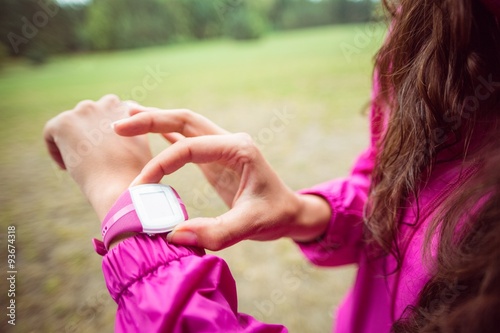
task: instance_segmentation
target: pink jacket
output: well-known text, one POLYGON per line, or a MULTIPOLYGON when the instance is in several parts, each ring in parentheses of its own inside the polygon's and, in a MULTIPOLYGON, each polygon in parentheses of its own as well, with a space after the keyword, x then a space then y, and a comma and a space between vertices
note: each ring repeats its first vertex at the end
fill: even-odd
POLYGON ((118 305, 115 327, 115 332, 145 332, 149 333, 164 332, 287 332, 283 326, 260 323, 251 317, 237 312, 237 298, 235 282, 226 263, 222 259, 212 255, 206 255, 203 249, 197 248, 180 247, 169 244, 161 237, 152 237, 142 234, 125 240, 106 255, 103 261, 103 271, 107 286, 112 297, 118 305))
MULTIPOLYGON (((338 311, 336 332, 388 332, 392 323, 399 318, 407 307, 415 303, 417 295, 429 278, 430 273, 423 260, 421 251, 424 234, 430 217, 446 196, 472 174, 474 167, 460 162, 450 162, 437 164, 427 185, 419 194, 420 220, 415 227, 416 205, 414 204, 405 212, 399 240, 402 248, 402 267, 396 274, 386 275, 394 269, 395 262, 390 258, 369 261, 365 254, 362 239, 362 217, 375 156, 374 140, 381 132, 376 126, 382 122, 372 119, 372 138, 370 147, 359 157, 349 177, 327 182, 301 192, 322 196, 330 203, 332 215, 327 232, 317 241, 298 245, 309 260, 320 266, 336 266, 355 263, 358 267, 357 280, 338 311)), ((247 315, 238 313, 235 282, 226 263, 219 257, 205 254, 202 249, 181 247, 169 244, 163 238, 140 235, 121 242, 104 257, 102 268, 109 292, 118 305, 115 332, 287 332, 284 326, 262 323, 247 315)), ((459 286, 450 286, 450 294, 460 292, 459 286)))
MULTIPOLYGON (((419 217, 417 222, 417 206, 415 201, 404 211, 398 238, 402 259, 402 267, 393 274, 397 263, 392 256, 376 260, 367 258, 362 237, 363 226, 362 215, 370 180, 369 176, 373 166, 374 148, 372 147, 359 157, 350 177, 321 184, 303 192, 323 196, 330 203, 333 214, 326 234, 316 242, 298 245, 309 260, 320 266, 336 266, 348 264, 356 264, 358 268, 355 284, 337 311, 335 332, 389 332, 393 322, 401 317, 406 309, 415 304, 419 293, 432 275, 432 264, 424 261, 422 250, 425 235, 429 222, 446 197, 467 180, 475 171, 477 166, 471 162, 463 164, 461 160, 437 164, 427 184, 421 191, 418 199, 419 217)), ((449 285, 442 297, 457 298, 461 286, 449 285)))
MULTIPOLYGON (((395 260, 391 257, 378 260, 367 259, 362 238, 362 217, 370 182, 370 177, 376 155, 375 140, 380 136, 383 120, 372 118, 372 137, 370 146, 358 159, 348 177, 327 182, 301 192, 322 196, 330 203, 332 216, 326 233, 316 241, 298 244, 306 257, 315 264, 323 266, 336 266, 355 263, 358 267, 356 282, 337 312, 335 332, 389 332, 392 323, 403 315, 405 309, 415 304, 418 294, 430 277, 433 268, 422 259, 422 243, 429 222, 445 198, 473 174, 475 167, 472 163, 465 163, 460 159, 451 159, 450 152, 444 152, 440 159, 449 161, 436 164, 429 180, 418 196, 419 209, 417 222, 417 206, 414 200, 404 212, 398 240, 401 250, 402 268, 393 274, 387 274, 395 269, 395 260)), ((181 247, 168 244, 162 238, 141 235, 125 240, 110 251, 103 259, 103 273, 111 295, 118 305, 115 332, 258 332, 287 332, 284 326, 262 323, 247 315, 238 313, 235 282, 225 261, 213 255, 206 255, 202 249, 181 247)), ((461 291, 460 285, 449 285, 441 297, 443 301, 455 299, 461 291)), ((495 13, 500 14, 500 0, 481 0, 495 13)), ((377 110, 372 110, 372 115, 381 115, 377 110)))

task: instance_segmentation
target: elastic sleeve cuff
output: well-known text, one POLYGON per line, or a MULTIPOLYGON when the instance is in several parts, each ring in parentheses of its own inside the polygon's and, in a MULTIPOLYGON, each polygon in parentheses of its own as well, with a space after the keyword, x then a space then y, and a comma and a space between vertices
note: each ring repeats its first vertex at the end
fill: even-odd
POLYGON ((340 198, 329 190, 324 190, 320 188, 312 188, 297 192, 303 195, 316 195, 322 197, 329 203, 331 210, 331 217, 326 230, 323 234, 312 241, 306 242, 296 242, 303 254, 314 264, 320 266, 337 266, 349 264, 357 262, 360 248, 360 241, 362 233, 362 212, 345 210, 338 202, 340 198))
POLYGON ((194 247, 177 246, 169 243, 162 236, 158 235, 149 236, 145 234, 139 234, 122 241, 104 256, 102 266, 106 284, 109 291, 113 299, 117 301, 125 290, 136 281, 153 272, 159 267, 168 265, 171 261, 176 261, 189 256, 202 256, 206 253, 202 248, 194 247))

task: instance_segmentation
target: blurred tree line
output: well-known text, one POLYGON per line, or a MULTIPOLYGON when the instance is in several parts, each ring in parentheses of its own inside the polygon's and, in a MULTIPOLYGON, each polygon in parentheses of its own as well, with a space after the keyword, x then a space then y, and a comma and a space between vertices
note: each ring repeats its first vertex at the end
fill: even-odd
POLYGON ((369 21, 375 1, 371 0, 140 0, 59 0, 0 0, 0 62, 8 56, 26 56, 36 63, 43 62, 48 54, 100 50, 115 50, 178 42, 186 40, 199 40, 227 36, 238 40, 257 39, 270 30, 292 29, 331 24, 369 21))

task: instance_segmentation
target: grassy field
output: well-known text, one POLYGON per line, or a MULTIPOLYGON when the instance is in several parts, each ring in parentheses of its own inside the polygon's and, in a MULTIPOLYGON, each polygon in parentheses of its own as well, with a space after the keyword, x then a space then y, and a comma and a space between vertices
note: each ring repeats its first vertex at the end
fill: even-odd
MULTIPOLYGON (((99 222, 87 203, 67 174, 57 169, 46 153, 41 134, 44 122, 61 111, 69 109, 82 99, 97 99, 108 93, 114 93, 125 99, 134 98, 143 104, 165 108, 190 108, 205 115, 229 130, 250 132, 277 171, 292 188, 297 189, 346 174, 355 156, 367 144, 367 120, 363 112, 369 100, 372 58, 383 38, 383 28, 368 29, 364 26, 342 26, 272 34, 259 42, 239 43, 222 40, 122 52, 53 58, 45 66, 33 67, 20 62, 10 64, 0 71, 0 228, 3 268, 6 256, 7 226, 15 224, 17 256, 16 307, 17 313, 15 329, 6 326, 6 316, 2 313, 1 332, 112 332, 116 306, 108 296, 100 270, 101 258, 93 253, 90 239, 99 235, 99 222), (270 122, 281 114, 288 114, 282 130, 273 131, 270 122), (152 72, 158 73, 154 86, 144 84, 144 79, 152 72)), ((284 324, 293 332, 329 332, 335 319, 332 314, 354 278, 354 267, 319 269, 308 264, 293 243, 287 239, 268 243, 244 242, 217 253, 228 261, 238 285, 240 311, 252 314, 265 321, 284 324), (283 282, 291 276, 298 282, 293 284, 283 282)), ((187 204, 191 216, 218 214, 225 209, 194 166, 187 166, 176 174, 163 180, 178 189, 187 204)), ((153 151, 159 152, 166 144, 158 138, 152 137, 153 151)), ((6 278, 1 278, 2 309, 7 298, 6 278)))

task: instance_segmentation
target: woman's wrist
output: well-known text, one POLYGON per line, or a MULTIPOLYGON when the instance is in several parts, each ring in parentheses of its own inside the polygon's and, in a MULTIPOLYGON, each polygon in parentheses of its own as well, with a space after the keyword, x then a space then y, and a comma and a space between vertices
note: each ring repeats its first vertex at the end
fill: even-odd
MULTIPOLYGON (((132 178, 130 175, 129 177, 125 177, 115 180, 108 180, 107 182, 95 184, 95 186, 89 187, 86 190, 86 195, 101 222, 102 222, 117 200, 128 188, 132 178)), ((127 238, 135 236, 138 233, 128 232, 116 236, 111 241, 108 247, 111 249, 127 238)))
POLYGON ((326 232, 332 214, 330 205, 323 197, 309 194, 297 194, 299 204, 298 206, 295 220, 288 236, 295 241, 300 242, 308 242, 318 238, 326 232))
POLYGON ((88 185, 82 190, 96 213, 101 223, 120 195, 125 191, 126 191, 134 177, 135 177, 135 173, 131 173, 130 176, 122 176, 116 180, 109 176, 107 179, 101 179, 88 185))

